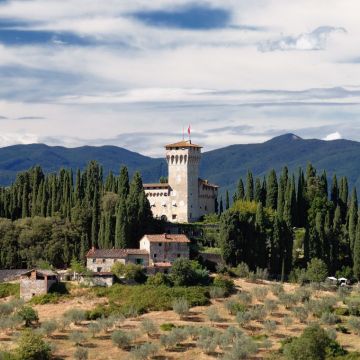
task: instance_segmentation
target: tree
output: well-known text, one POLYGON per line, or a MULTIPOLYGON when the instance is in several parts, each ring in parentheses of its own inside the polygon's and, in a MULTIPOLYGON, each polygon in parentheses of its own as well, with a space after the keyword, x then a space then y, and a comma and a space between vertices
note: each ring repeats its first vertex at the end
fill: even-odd
POLYGON ((349 223, 348 227, 350 243, 350 250, 352 251, 354 250, 354 246, 356 234, 356 228, 358 221, 358 202, 356 189, 355 187, 352 194, 351 201, 349 211, 349 223))
POLYGON ((247 174, 246 185, 246 192, 245 197, 247 201, 253 201, 254 199, 254 185, 253 176, 251 172, 249 170, 247 174))
POLYGON ((43 341, 42 337, 38 334, 29 330, 25 330, 27 331, 22 332, 18 341, 18 347, 16 350, 17 355, 17 359, 26 360, 46 360, 50 359, 51 353, 51 348, 47 343, 43 341))
POLYGON ((25 322, 25 326, 27 327, 31 326, 33 322, 37 322, 39 320, 37 311, 32 308, 33 307, 27 306, 23 306, 17 313, 18 316, 25 322))
POLYGON ((276 210, 277 206, 278 190, 278 185, 277 180, 276 173, 274 169, 272 169, 269 174, 268 176, 267 185, 267 190, 266 207, 276 210))
POLYGON ((357 225, 356 234, 353 252, 353 271, 354 275, 359 282, 360 280, 360 217, 357 225))
POLYGON ((229 193, 227 189, 226 191, 226 196, 225 207, 227 211, 230 207, 229 193))
POLYGON ((325 262, 320 259, 316 258, 314 258, 308 263, 307 268, 306 275, 309 280, 313 282, 317 282, 319 283, 325 280, 328 275, 328 270, 326 265, 325 262))
POLYGON ((184 258, 178 258, 173 264, 170 271, 170 277, 175 286, 186 286, 202 284, 204 285, 209 282, 209 275, 207 271, 201 267, 199 263, 196 261, 189 260, 184 258))

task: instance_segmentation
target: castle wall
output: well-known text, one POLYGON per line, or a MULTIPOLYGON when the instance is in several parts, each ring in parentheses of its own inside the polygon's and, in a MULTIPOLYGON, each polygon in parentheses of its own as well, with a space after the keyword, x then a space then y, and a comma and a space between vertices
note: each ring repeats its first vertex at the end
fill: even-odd
POLYGON ((218 191, 216 187, 207 185, 207 184, 202 181, 199 181, 199 217, 204 216, 202 215, 210 214, 215 212, 215 199, 216 201, 218 191))

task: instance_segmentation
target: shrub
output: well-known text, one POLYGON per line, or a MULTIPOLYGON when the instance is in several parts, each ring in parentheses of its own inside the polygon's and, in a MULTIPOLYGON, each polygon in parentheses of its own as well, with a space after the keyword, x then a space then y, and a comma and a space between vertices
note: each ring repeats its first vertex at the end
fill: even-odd
POLYGON ((166 349, 170 349, 174 347, 178 344, 183 341, 187 338, 187 331, 183 329, 179 328, 173 328, 171 332, 169 334, 163 335, 160 336, 160 344, 166 349))
POLYGON ((272 284, 270 288, 272 293, 273 293, 273 295, 278 297, 280 294, 285 292, 284 288, 282 284, 279 284, 275 283, 277 284, 272 284))
POLYGON ((286 328, 287 328, 292 325, 293 321, 293 319, 291 317, 287 316, 286 315, 283 319, 283 323, 285 327, 286 328))
POLYGON ((319 283, 325 281, 326 277, 328 276, 328 272, 327 267, 324 261, 320 259, 316 258, 313 258, 307 265, 306 275, 309 280, 309 281, 319 283))
POLYGON ((87 316, 87 312, 81 309, 78 309, 74 308, 76 309, 71 309, 65 312, 63 316, 68 319, 72 322, 77 325, 83 321, 86 320, 87 316))
POLYGON ((306 270, 301 268, 294 268, 290 273, 289 277, 289 281, 293 283, 297 283, 300 285, 304 285, 308 280, 306 270))
POLYGON ((97 322, 92 322, 88 324, 88 329, 90 333, 92 336, 92 338, 95 338, 97 333, 98 334, 101 330, 101 327, 99 323, 97 322))
POLYGON ((62 296, 56 293, 46 293, 48 294, 38 295, 33 297, 30 301, 30 303, 35 305, 39 305, 50 304, 48 303, 54 304, 58 303, 62 296))
POLYGON ((275 332, 277 328, 277 325, 275 321, 273 320, 265 320, 264 323, 264 328, 266 332, 271 333, 275 332))
POLYGON ((333 312, 333 308, 336 303, 336 299, 334 298, 323 298, 320 300, 311 300, 307 303, 306 304, 307 309, 315 316, 319 318, 321 317, 323 313, 328 312, 333 312))
POLYGON ((199 336, 196 344, 205 354, 209 354, 214 352, 219 343, 220 337, 220 335, 218 331, 212 328, 202 327, 199 332, 199 336))
POLYGON ((74 353, 74 359, 79 360, 87 360, 88 358, 88 350, 84 348, 77 346, 77 347, 74 353))
POLYGON ((75 345, 81 345, 84 341, 85 343, 86 338, 85 334, 83 332, 77 331, 72 331, 69 336, 69 340, 75 345))
POLYGON ((235 285, 232 279, 229 278, 223 275, 218 275, 214 278, 213 282, 213 286, 216 287, 221 288, 225 290, 225 294, 228 295, 232 293, 235 289, 235 285))
POLYGON ((251 294, 247 292, 241 291, 237 296, 238 299, 241 304, 246 305, 250 305, 252 302, 252 296, 251 294))
POLYGON ((268 270, 265 268, 266 269, 262 269, 258 267, 256 269, 256 278, 262 280, 268 280, 269 276, 268 270))
POLYGON ((350 317, 349 321, 348 319, 348 324, 355 334, 360 335, 360 318, 354 317, 350 317))
POLYGON ((155 334, 158 330, 158 329, 154 322, 150 319, 145 318, 145 319, 142 320, 140 326, 142 331, 148 335, 149 337, 151 334, 155 334))
POLYGON ((210 279, 208 271, 206 269, 202 268, 200 264, 196 261, 189 260, 184 258, 179 258, 172 265, 170 273, 170 277, 173 282, 175 286, 205 285, 209 284, 210 279))
POLYGON ((0 298, 6 298, 4 297, 14 296, 18 298, 20 294, 20 284, 18 283, 1 283, 0 286, 0 298))
POLYGON ((276 310, 277 310, 278 306, 277 302, 273 300, 269 299, 265 299, 264 304, 266 310, 271 314, 276 310))
POLYGON ((311 292, 307 289, 303 288, 300 288, 295 291, 295 297, 296 297, 298 302, 305 303, 305 302, 310 300, 311 296, 311 292))
POLYGON ((132 349, 130 353, 131 357, 136 360, 144 360, 148 359, 153 356, 158 352, 158 348, 155 344, 149 343, 144 343, 132 349))
POLYGON ((252 320, 261 321, 265 319, 267 315, 267 313, 265 307, 262 305, 255 305, 249 312, 252 320))
POLYGON ((308 310, 304 307, 300 306, 298 307, 294 307, 292 308, 292 312, 293 312, 295 317, 302 323, 305 323, 309 315, 308 310))
POLYGON ((248 311, 244 311, 246 312, 238 312, 236 315, 236 320, 241 327, 243 327, 248 324, 252 317, 251 313, 248 311))
POLYGON ((225 309, 227 310, 229 314, 234 315, 236 315, 238 312, 242 312, 246 311, 247 307, 246 305, 240 303, 233 299, 228 299, 224 304, 225 309))
POLYGON ((347 304, 350 316, 351 315, 356 316, 360 316, 360 301, 356 300, 350 300, 347 304))
POLYGON ((0 316, 5 316, 10 315, 13 311, 14 310, 13 306, 9 303, 0 303, 0 316))
POLYGON ((216 307, 212 306, 205 310, 206 317, 207 316, 211 322, 218 322, 222 319, 221 318, 216 307))
POLYGON ((132 336, 129 333, 119 330, 112 332, 111 338, 112 342, 118 347, 122 349, 126 349, 129 348, 130 345, 132 340, 132 336))
POLYGON ((111 271, 118 279, 122 279, 123 278, 127 280, 134 281, 138 283, 144 283, 147 279, 143 267, 140 265, 129 263, 130 264, 125 264, 118 262, 117 262, 112 266, 111 271))
POLYGON ((158 287, 159 286, 172 286, 172 283, 169 277, 163 273, 159 272, 152 276, 149 276, 146 281, 147 285, 158 287))
POLYGON ((344 334, 349 334, 349 332, 348 328, 342 325, 338 325, 336 328, 336 331, 340 332, 344 334))
POLYGON ((224 289, 220 287, 211 287, 209 291, 210 298, 214 299, 221 298, 225 297, 225 293, 226 293, 225 289, 224 289))
POLYGON ((281 293, 279 296, 279 300, 282 305, 287 309, 289 309, 293 306, 297 304, 298 300, 296 296, 293 294, 285 293, 281 293))
POLYGON ((340 321, 339 317, 335 314, 328 312, 323 312, 321 316, 321 322, 326 325, 334 325, 340 322, 340 321))
POLYGON ((326 332, 319 325, 315 324, 308 327, 304 330, 300 337, 291 339, 284 345, 283 351, 286 359, 293 360, 324 360, 328 352, 332 356, 343 355, 344 351, 337 342, 330 339, 326 332))
POLYGON ((351 290, 346 287, 342 286, 337 289, 337 295, 341 301, 343 301, 345 304, 345 299, 351 294, 351 290))
POLYGON ((27 327, 31 326, 33 322, 37 322, 39 320, 37 311, 32 308, 33 307, 27 306, 23 306, 22 309, 21 307, 17 313, 17 316, 22 319, 25 323, 26 328, 27 327))
POLYGON ((95 320, 99 318, 108 316, 109 314, 109 310, 103 305, 97 305, 94 309, 86 311, 86 320, 95 320))
POLYGON ((248 359, 250 355, 256 353, 258 347, 254 341, 252 339, 245 335, 236 338, 230 351, 228 352, 224 355, 224 360, 235 360, 248 359))
POLYGON ((22 332, 18 341, 18 347, 16 351, 17 358, 23 360, 46 360, 50 359, 51 353, 50 345, 43 341, 41 335, 35 333, 29 330, 25 330, 27 331, 22 332))
POLYGON ((160 325, 160 329, 163 331, 170 331, 174 328, 177 327, 172 323, 164 323, 160 325))
POLYGON ((58 325, 56 321, 54 320, 46 320, 48 321, 44 321, 41 325, 41 329, 46 336, 48 337, 52 335, 57 329, 58 325))
POLYGON ((260 301, 264 301, 268 293, 268 289, 265 287, 256 287, 253 289, 253 293, 256 299, 260 301))
POLYGON ((173 311, 177 313, 180 317, 180 319, 186 316, 189 312, 189 305, 188 301, 184 298, 178 298, 173 301, 173 311))
POLYGON ((237 276, 241 278, 248 278, 250 270, 247 264, 243 262, 239 263, 241 264, 238 264, 234 271, 237 276))

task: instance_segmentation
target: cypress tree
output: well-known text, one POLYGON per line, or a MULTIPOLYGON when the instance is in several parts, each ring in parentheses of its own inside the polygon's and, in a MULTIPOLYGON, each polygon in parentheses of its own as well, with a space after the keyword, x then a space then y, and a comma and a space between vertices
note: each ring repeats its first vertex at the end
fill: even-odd
POLYGON ((338 204, 339 196, 339 191, 336 174, 333 175, 331 190, 330 198, 332 203, 333 203, 335 210, 338 204))
POLYGON ((353 254, 353 271, 354 275, 359 282, 360 280, 360 218, 357 225, 357 227, 355 239, 353 254))
POLYGON ((229 193, 227 189, 226 191, 226 196, 225 207, 227 211, 230 207, 229 193))
POLYGON ((123 166, 120 170, 120 173, 118 181, 118 188, 117 193, 124 198, 125 198, 128 196, 130 187, 129 182, 129 178, 128 171, 127 167, 123 166))
POLYGON ((219 209, 219 214, 221 215, 223 212, 223 200, 221 195, 219 209))
POLYGON ((246 194, 245 194, 247 202, 248 201, 253 201, 254 199, 254 185, 253 176, 251 172, 249 171, 247 172, 246 187, 246 194))
POLYGON ((115 248, 125 248, 128 246, 129 242, 128 226, 125 201, 121 200, 116 213, 115 237, 115 248))
POLYGON ((245 194, 244 185, 242 179, 243 178, 240 178, 238 183, 237 190, 237 200, 243 200, 245 198, 245 194))
POLYGON ((262 187, 261 182, 259 178, 256 178, 255 185, 255 189, 254 198, 255 202, 261 202, 262 194, 262 187))
POLYGON ((356 235, 356 229, 358 221, 358 202, 356 188, 354 188, 352 194, 350 206, 349 211, 349 223, 348 228, 350 244, 350 250, 353 252, 356 235))
POLYGON ((276 210, 277 206, 278 190, 278 185, 277 180, 276 173, 274 169, 272 169, 268 175, 267 186, 267 187, 266 207, 276 210))
POLYGON ((297 197, 296 201, 297 207, 297 226, 300 227, 304 227, 306 223, 306 213, 307 209, 306 202, 305 193, 306 195, 305 181, 304 174, 301 168, 299 168, 298 175, 297 197))

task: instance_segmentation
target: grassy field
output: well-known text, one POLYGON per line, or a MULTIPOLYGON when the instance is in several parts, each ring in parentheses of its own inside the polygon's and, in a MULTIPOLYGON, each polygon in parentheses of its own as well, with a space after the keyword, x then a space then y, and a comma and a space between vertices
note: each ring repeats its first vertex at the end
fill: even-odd
MULTIPOLYGON (((360 337, 351 325, 349 309, 355 312, 360 293, 355 291, 351 294, 327 291, 290 284, 282 285, 266 281, 252 283, 242 279, 235 279, 236 292, 228 298, 209 299, 209 289, 205 287, 179 288, 154 287, 143 285, 131 286, 117 285, 109 289, 88 289, 75 286, 69 287, 71 293, 55 302, 43 303, 32 305, 39 315, 39 321, 34 324, 34 331, 42 330, 46 340, 54 346, 54 353, 57 359, 75 359, 75 350, 79 348, 87 350, 89 359, 99 360, 132 358, 137 359, 214 359, 218 358, 233 359, 228 357, 234 345, 233 338, 241 336, 243 348, 250 352, 242 358, 249 359, 282 358, 277 352, 288 337, 298 337, 309 324, 317 322, 332 335, 347 350, 351 352, 360 351, 360 337), (187 303, 192 306, 189 311, 180 314, 171 310, 175 298, 187 299, 187 303), (56 325, 52 331, 45 332, 45 325, 56 320, 56 325), (79 312, 76 322, 68 317, 77 308, 79 312), (97 308, 100 312, 89 321, 89 314, 94 314, 97 308), (100 318, 106 308, 105 315, 112 313, 108 319, 100 318), (120 312, 127 313, 127 317, 120 316, 120 312), (140 357, 147 351, 148 357, 140 357), (116 342, 123 345, 117 347, 116 342), (149 344, 155 345, 152 349, 149 344)), ((14 344, 19 328, 7 329, 1 327, 0 342, 3 350, 14 348, 14 344)), ((349 359, 360 359, 360 355, 352 355, 349 359)), ((10 298, 2 299, 2 303, 8 302, 10 298)))

